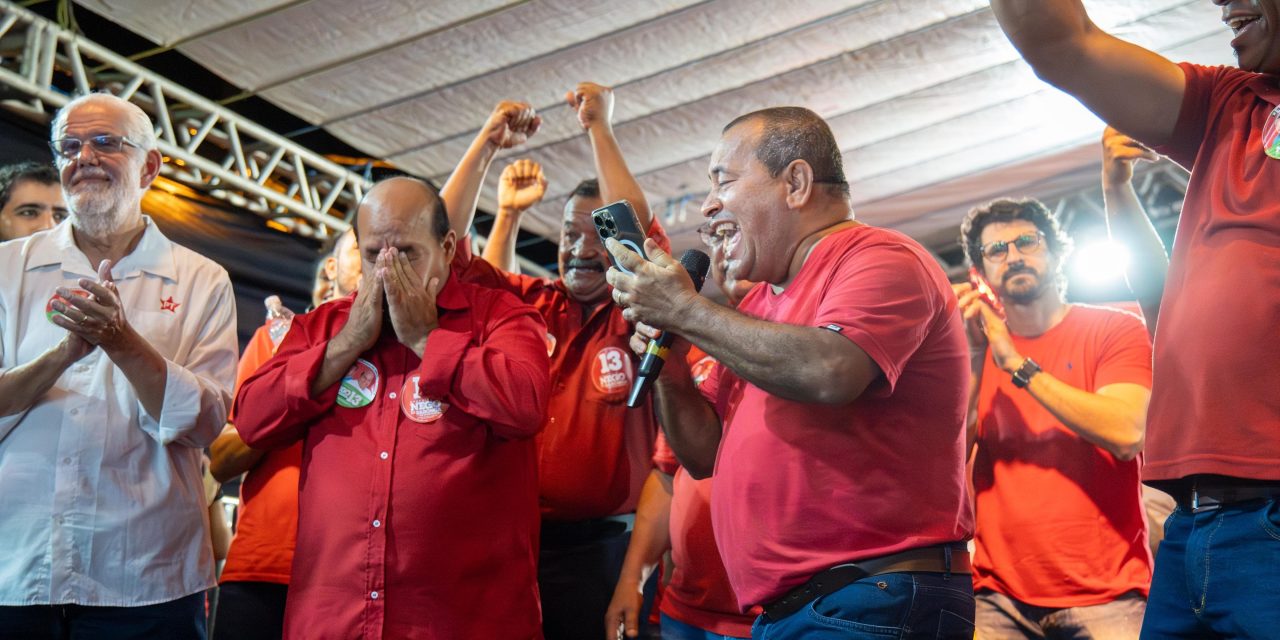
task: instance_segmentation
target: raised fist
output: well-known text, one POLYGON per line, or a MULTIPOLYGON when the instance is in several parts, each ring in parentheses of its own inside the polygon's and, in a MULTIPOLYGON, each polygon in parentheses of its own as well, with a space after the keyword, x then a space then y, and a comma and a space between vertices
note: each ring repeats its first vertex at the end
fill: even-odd
POLYGON ((584 131, 598 125, 611 126, 614 100, 611 88, 589 82, 582 82, 573 91, 567 92, 566 99, 569 105, 576 110, 579 122, 584 131))
POLYGON ((539 164, 529 159, 520 159, 506 167, 501 174, 498 190, 498 208, 521 212, 536 204, 544 197, 547 181, 539 164))
POLYGON ((522 144, 535 134, 541 125, 541 119, 531 105, 525 102, 503 101, 496 106, 484 125, 483 133, 488 143, 499 149, 511 148, 522 144))

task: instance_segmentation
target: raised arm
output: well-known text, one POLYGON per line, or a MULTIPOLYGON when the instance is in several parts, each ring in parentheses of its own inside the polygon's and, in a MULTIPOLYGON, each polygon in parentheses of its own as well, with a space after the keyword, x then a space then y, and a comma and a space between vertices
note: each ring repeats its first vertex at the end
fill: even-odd
POLYGON ((633 206, 642 229, 649 229, 652 220, 651 213, 642 189, 627 165, 613 132, 612 121, 614 99, 611 88, 589 82, 583 82, 565 96, 569 105, 576 109, 579 122, 588 135, 592 150, 602 198, 606 204, 625 198, 633 206))
POLYGON ((1078 99, 1105 121, 1151 145, 1164 144, 1171 137, 1180 112, 1186 79, 1180 68, 1160 55, 1112 36, 1095 25, 1087 14, 1081 0, 992 0, 992 8, 1004 32, 1040 78, 1078 99))
MULTIPOLYGON (((1065 426, 1085 440, 1107 451, 1120 460, 1130 460, 1137 456, 1144 444, 1147 407, 1150 396, 1150 387, 1130 382, 1118 382, 1104 385, 1092 392, 1072 386, 1054 377, 1046 370, 1031 377, 1026 390, 1065 426)), ((997 373, 1012 375, 1026 360, 1016 350, 1006 324, 984 303, 978 302, 997 373)), ((1115 359, 1141 363, 1150 369, 1150 348, 1143 335, 1140 340, 1130 340, 1122 345, 1115 359)))
POLYGON ((518 271, 516 247, 521 215, 541 200, 545 193, 547 182, 540 165, 530 159, 521 159, 507 166, 500 177, 498 193, 498 208, 493 226, 481 258, 498 269, 514 273, 518 271))
POLYGON ((475 137, 442 189, 440 195, 449 216, 451 226, 460 239, 466 235, 470 229, 482 186, 493 159, 499 150, 518 146, 526 142, 540 127, 541 119, 527 102, 503 101, 497 105, 475 137))
POLYGON ((1127 247, 1130 257, 1126 270, 1126 279, 1143 312, 1149 334, 1154 335, 1169 262, 1163 243, 1146 213, 1132 184, 1134 163, 1141 160, 1154 161, 1158 159, 1157 154, 1109 126, 1103 136, 1103 164, 1102 179, 1107 223, 1110 236, 1127 247))

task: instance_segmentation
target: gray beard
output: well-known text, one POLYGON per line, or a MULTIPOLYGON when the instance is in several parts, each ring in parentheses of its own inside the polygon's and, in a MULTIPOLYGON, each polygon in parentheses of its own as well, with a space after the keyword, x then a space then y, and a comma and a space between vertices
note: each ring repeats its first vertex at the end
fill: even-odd
POLYGON ((73 215, 73 223, 77 229, 89 237, 106 239, 120 230, 130 211, 137 211, 140 207, 142 193, 130 194, 128 189, 119 184, 112 184, 108 189, 84 191, 75 194, 63 192, 73 215))

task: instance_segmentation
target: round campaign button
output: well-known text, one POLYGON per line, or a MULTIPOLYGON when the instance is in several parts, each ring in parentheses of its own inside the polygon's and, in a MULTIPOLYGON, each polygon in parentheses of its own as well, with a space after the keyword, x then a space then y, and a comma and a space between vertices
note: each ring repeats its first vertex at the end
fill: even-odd
POLYGON ((400 397, 402 413, 410 420, 420 423, 430 423, 439 420, 447 409, 449 405, 438 400, 424 396, 420 391, 420 375, 414 374, 407 379, 400 393, 400 397))
POLYGON ((342 380, 337 395, 337 405, 347 408, 359 408, 367 406, 372 402, 378 391, 380 378, 379 373, 372 363, 360 358, 352 366, 342 380))
POLYGON ((617 347, 605 347, 598 352, 592 363, 591 378, 598 391, 607 395, 626 391, 632 384, 632 362, 627 352, 617 347))
POLYGON ((702 383, 710 376, 718 362, 716 359, 708 355, 701 358, 691 366, 691 377, 696 387, 701 387, 702 383))
MULTIPOLYGON (((47 319, 52 322, 55 315, 64 315, 53 309, 52 303, 56 300, 61 301, 69 306, 69 301, 56 293, 47 301, 45 310, 47 319)), ((71 289, 72 293, 77 296, 86 298, 90 297, 90 293, 82 289, 71 289)))

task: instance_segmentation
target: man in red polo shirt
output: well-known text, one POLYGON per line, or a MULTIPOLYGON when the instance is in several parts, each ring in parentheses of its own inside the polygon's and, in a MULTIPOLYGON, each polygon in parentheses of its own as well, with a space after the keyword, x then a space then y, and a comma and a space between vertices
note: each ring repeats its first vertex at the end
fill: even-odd
POLYGON ((973 530, 964 477, 965 415, 968 372, 964 331, 954 295, 939 265, 920 245, 901 234, 854 222, 838 146, 827 124, 807 108, 780 107, 744 115, 726 126, 710 164, 711 189, 702 207, 713 233, 722 237, 727 266, 743 279, 759 283, 734 311, 698 296, 685 269, 653 243, 646 243, 649 263, 611 239, 606 246, 634 276, 612 268, 607 275, 627 319, 641 322, 632 348, 641 348, 657 327, 683 337, 720 361, 699 391, 680 358, 670 359, 654 389, 663 432, 686 469, 697 479, 716 474, 711 509, 716 540, 741 610, 762 606, 752 637, 805 638, 862 630, 899 637, 972 638, 974 602, 965 541, 973 530))
POLYGON ((1191 170, 1160 309, 1154 347, 1153 381, 1142 480, 1173 495, 1179 504, 1166 523, 1166 536, 1156 560, 1143 637, 1269 637, 1280 627, 1280 590, 1257 588, 1272 581, 1280 559, 1280 393, 1280 342, 1275 335, 1280 301, 1280 77, 1280 0, 1213 0, 1234 36, 1232 43, 1240 68, 1176 64, 1154 53, 1103 32, 1089 18, 1080 0, 994 0, 992 6, 1005 32, 1040 77, 1072 95, 1113 126, 1191 170))
MULTIPOLYGON (((712 484, 710 479, 696 480, 683 470, 663 435, 659 433, 654 456, 654 468, 643 489, 637 511, 636 525, 605 621, 606 637, 611 637, 622 624, 627 637, 638 637, 643 588, 649 574, 653 572, 665 551, 671 550, 671 575, 663 591, 660 608, 662 636, 668 640, 697 640, 750 637, 750 629, 756 613, 742 613, 729 584, 712 529, 710 503, 712 484)), ((730 305, 736 307, 754 285, 727 271, 721 238, 710 233, 705 224, 699 231, 703 242, 711 251, 711 276, 721 289, 730 305)), ((695 386, 700 386, 719 363, 696 347, 691 347, 686 358, 695 386)))
POLYGON ((245 383, 236 398, 237 430, 251 448, 277 448, 303 442, 297 541, 285 618, 286 638, 541 638, 536 572, 537 503, 534 435, 539 427, 549 390, 544 326, 534 310, 506 293, 469 284, 449 273, 457 238, 432 187, 410 178, 394 178, 375 185, 360 206, 356 223, 363 273, 356 297, 333 301, 296 318, 275 356, 245 383))
MULTIPOLYGON (((539 574, 546 636, 553 640, 598 640, 602 620, 618 577, 630 534, 624 517, 633 513, 650 467, 657 427, 650 408, 627 410, 625 403, 637 364, 627 345, 633 328, 609 302, 604 273, 609 263, 589 214, 606 203, 624 199, 631 203, 643 228, 662 246, 669 244, 660 225, 651 215, 642 190, 628 170, 611 128, 613 94, 607 87, 583 82, 567 97, 589 138, 599 178, 579 184, 564 206, 559 251, 560 279, 552 280, 515 274, 515 239, 521 213, 541 199, 544 184, 537 166, 523 160, 504 171, 499 193, 499 210, 482 260, 471 256, 468 241, 460 245, 454 268, 464 280, 512 292, 538 309, 547 325, 546 348, 550 356, 553 388, 544 426, 538 436, 539 488, 542 522, 539 574)), ((453 227, 460 235, 470 228, 475 201, 493 155, 468 152, 443 190, 453 218, 453 227)), ((483 131, 471 147, 483 144, 483 131)))
POLYGON ((1051 212, 1036 200, 998 200, 972 210, 961 225, 961 241, 969 261, 989 283, 1008 319, 1003 319, 970 284, 955 285, 962 312, 968 321, 974 383, 970 419, 971 441, 977 442, 973 473, 977 520, 974 566, 978 635, 984 638, 1055 637, 1137 639, 1152 571, 1137 459, 1142 446, 1150 382, 1151 348, 1143 323, 1134 315, 1113 309, 1066 303, 1062 268, 1072 245, 1051 212))

